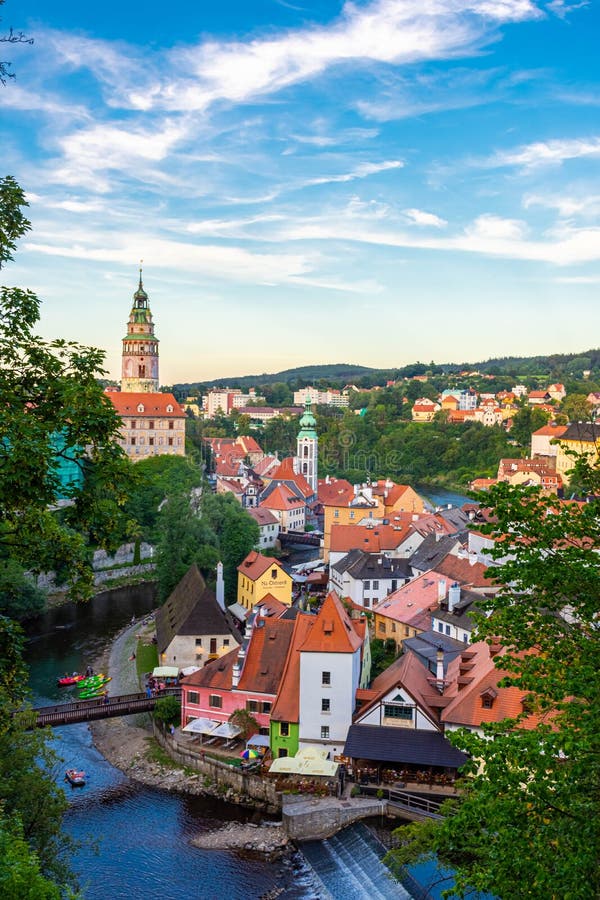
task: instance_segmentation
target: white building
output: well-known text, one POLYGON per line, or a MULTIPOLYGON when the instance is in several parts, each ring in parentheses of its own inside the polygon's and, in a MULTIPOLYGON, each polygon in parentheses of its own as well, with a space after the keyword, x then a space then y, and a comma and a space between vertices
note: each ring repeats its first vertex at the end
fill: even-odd
POLYGON ((278 519, 269 509, 257 507, 246 510, 256 522, 259 526, 260 537, 256 549, 260 550, 272 548, 275 546, 278 540, 280 529, 280 523, 278 519))
POLYGON ((340 600, 335 593, 329 593, 305 642, 300 648, 299 723, 299 747, 316 746, 326 749, 331 756, 341 755, 356 705, 356 692, 361 680, 361 652, 363 641, 357 630, 359 624, 350 619, 340 600))

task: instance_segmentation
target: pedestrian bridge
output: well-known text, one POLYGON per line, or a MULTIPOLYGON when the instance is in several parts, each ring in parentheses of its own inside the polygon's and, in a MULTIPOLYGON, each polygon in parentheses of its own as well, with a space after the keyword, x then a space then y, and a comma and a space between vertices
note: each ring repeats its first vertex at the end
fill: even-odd
POLYGON ((316 533, 291 531, 285 531, 279 533, 278 539, 282 547, 289 546, 295 546, 299 545, 308 546, 320 547, 321 539, 320 535, 316 533))
POLYGON ((30 727, 41 727, 48 726, 55 727, 152 711, 158 699, 167 696, 181 697, 181 687, 168 687, 151 697, 142 692, 123 695, 114 695, 107 698, 101 697, 88 700, 81 700, 44 707, 35 708, 30 711, 36 716, 30 727))

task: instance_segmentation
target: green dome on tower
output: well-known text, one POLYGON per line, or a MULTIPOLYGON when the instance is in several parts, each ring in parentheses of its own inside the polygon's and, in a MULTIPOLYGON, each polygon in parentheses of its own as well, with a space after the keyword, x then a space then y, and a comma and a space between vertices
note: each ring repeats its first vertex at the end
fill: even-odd
POLYGON ((305 410, 300 420, 300 430, 298 434, 298 439, 305 438, 317 438, 316 426, 317 426, 316 420, 311 411, 311 402, 310 397, 307 396, 305 402, 305 410))

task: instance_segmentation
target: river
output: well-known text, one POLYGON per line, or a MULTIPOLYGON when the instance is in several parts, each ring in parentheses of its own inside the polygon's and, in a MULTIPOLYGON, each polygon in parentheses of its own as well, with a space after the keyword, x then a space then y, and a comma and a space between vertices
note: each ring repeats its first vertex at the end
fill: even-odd
MULTIPOLYGON (((213 828, 227 820, 243 821, 251 815, 233 806, 212 799, 169 794, 136 784, 111 765, 95 750, 87 724, 55 728, 55 748, 64 761, 57 770, 56 777, 61 784, 65 767, 83 768, 88 776, 86 787, 67 790, 70 806, 65 819, 65 830, 82 843, 71 864, 80 878, 86 900, 240 900, 256 898, 277 887, 284 889, 283 897, 293 900, 319 897, 312 872, 299 855, 290 862, 273 864, 241 858, 234 854, 201 850, 190 846, 189 839, 204 830, 213 828)), ((88 663, 93 663, 113 636, 135 616, 140 617, 155 607, 155 593, 150 584, 104 592, 82 606, 69 604, 49 611, 28 625, 27 661, 30 666, 30 680, 35 706, 67 698, 66 689, 58 688, 55 678, 66 671, 83 670, 88 663)))

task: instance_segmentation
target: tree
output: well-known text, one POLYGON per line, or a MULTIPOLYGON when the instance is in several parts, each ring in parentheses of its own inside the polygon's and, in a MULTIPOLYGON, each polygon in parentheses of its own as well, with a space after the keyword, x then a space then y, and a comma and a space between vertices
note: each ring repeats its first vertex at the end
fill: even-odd
POLYGON ((531 437, 532 433, 547 424, 549 417, 548 413, 533 406, 525 405, 514 415, 510 433, 511 439, 516 440, 525 451, 529 452, 531 442, 531 437))
POLYGON ((260 726, 257 720, 249 711, 244 708, 238 708, 231 713, 228 720, 229 722, 240 729, 240 736, 245 740, 259 732, 260 726))
POLYGON ((172 724, 177 726, 181 719, 181 704, 179 698, 172 696, 169 696, 157 699, 153 713, 154 718, 164 727, 172 724))
POLYGON ((492 570, 503 587, 499 594, 481 603, 485 614, 478 620, 478 637, 507 648, 500 665, 512 674, 503 682, 527 691, 528 701, 522 715, 484 728, 485 737, 461 731, 451 736, 452 742, 472 756, 464 771, 463 795, 443 821, 413 826, 402 836, 403 846, 391 855, 396 864, 432 851, 458 871, 456 895, 470 887, 487 890, 500 897, 556 898, 596 898, 600 892, 597 862, 598 832, 597 803, 600 772, 600 676, 597 664, 600 636, 597 626, 600 597, 598 553, 600 549, 600 469, 579 458, 575 467, 579 478, 587 483, 593 501, 585 504, 562 503, 537 491, 498 484, 483 501, 492 507, 496 520, 480 528, 498 542, 494 555, 504 561, 492 570), (523 718, 534 713, 539 719, 534 728, 525 728, 523 718))
POLYGON ((586 395, 576 393, 570 394, 564 398, 561 407, 561 411, 568 421, 573 422, 589 422, 593 407, 588 401, 586 395))
MULTIPOLYGON (((116 442, 120 421, 96 379, 102 372, 103 352, 59 339, 47 343, 32 331, 39 319, 39 300, 31 291, 3 286, 0 290, 0 500, 0 554, 14 559, 31 572, 49 571, 61 566, 68 580, 73 598, 88 597, 94 586, 89 550, 90 545, 114 549, 121 539, 125 523, 122 508, 128 486, 133 477, 131 465, 116 442), (80 482, 61 487, 56 463, 57 455, 67 455, 79 468, 82 475, 80 482), (70 503, 59 516, 52 507, 61 490, 70 503), (61 437, 57 450, 56 435, 61 437)), ((12 258, 18 240, 31 226, 22 211, 26 204, 21 187, 10 176, 0 180, 0 268, 12 258)))
POLYGON ((231 495, 215 495, 206 491, 203 498, 202 512, 211 528, 217 536, 220 558, 223 564, 223 572, 225 584, 225 595, 228 602, 235 602, 237 595, 237 568, 250 551, 258 544, 260 534, 258 524, 240 505, 231 495))
POLYGON ((38 588, 31 576, 28 576, 17 562, 11 559, 0 560, 0 614, 9 616, 19 620, 34 616, 44 610, 46 602, 46 595, 44 591, 38 588))
MULTIPOLYGON (((15 32, 11 26, 6 34, 0 35, 0 43, 7 43, 14 44, 18 43, 33 44, 33 39, 27 37, 21 32, 15 32)), ((15 77, 14 73, 10 72, 11 62, 0 60, 0 84, 6 85, 8 79, 15 77)), ((0 6, 4 5, 4 0, 0 0, 0 6)))
POLYGON ((189 492, 173 493, 162 506, 158 522, 157 573, 160 601, 164 602, 192 564, 196 562, 203 574, 212 574, 219 559, 218 539, 207 518, 192 508, 189 492))

